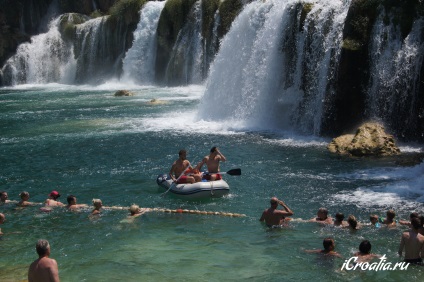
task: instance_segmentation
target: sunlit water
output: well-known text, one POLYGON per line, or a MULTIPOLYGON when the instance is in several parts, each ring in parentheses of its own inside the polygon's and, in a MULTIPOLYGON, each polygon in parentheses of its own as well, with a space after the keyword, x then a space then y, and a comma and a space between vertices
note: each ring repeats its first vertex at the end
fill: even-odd
MULTIPOLYGON (((30 85, 0 89, 0 190, 7 190, 10 200, 18 200, 18 194, 25 190, 30 193, 32 202, 43 202, 52 189, 61 192, 64 203, 68 194, 76 195, 79 203, 91 204, 92 198, 100 198, 106 206, 128 206, 135 203, 142 207, 175 208, 242 213, 247 217, 236 218, 212 215, 174 214, 155 212, 148 213, 130 223, 126 221, 127 210, 104 211, 99 218, 89 219, 89 210, 73 213, 60 208, 50 213, 42 213, 37 206, 18 210, 11 205, 0 207, 0 212, 6 213, 7 221, 1 227, 5 234, 0 240, 0 281, 25 281, 29 264, 37 257, 34 248, 37 238, 47 238, 52 246, 52 257, 58 261, 61 281, 211 281, 332 280, 375 281, 383 279, 422 281, 423 269, 411 267, 406 271, 340 271, 344 259, 323 262, 303 250, 321 248, 323 239, 329 236, 336 239, 336 248, 345 258, 349 258, 363 239, 370 239, 375 253, 387 255, 389 262, 398 262, 397 249, 403 228, 389 230, 366 227, 356 233, 294 220, 287 229, 270 231, 258 222, 261 212, 269 206, 269 198, 274 195, 284 200, 295 213, 294 218, 311 219, 321 205, 327 207, 332 215, 338 212, 353 214, 363 223, 368 223, 368 216, 373 213, 383 216, 388 208, 395 209, 399 218, 406 219, 413 210, 423 213, 424 191, 422 186, 424 166, 399 167, 393 159, 350 159, 331 155, 326 149, 327 139, 300 136, 287 132, 248 130, 250 125, 232 120, 208 121, 196 120, 198 105, 205 89, 201 86, 166 88, 119 85, 111 83, 102 86, 30 85), (168 171, 180 148, 187 148, 190 162, 198 163, 212 146, 219 146, 228 161, 221 166, 222 171, 241 167, 242 176, 224 176, 232 189, 228 197, 194 202, 162 195, 155 182, 157 174, 168 171), (114 97, 114 91, 123 88, 130 89, 135 95, 131 97, 114 97), (150 99, 158 99, 164 103, 151 105, 150 99)), ((401 144, 403 152, 420 151, 417 145, 401 144)))

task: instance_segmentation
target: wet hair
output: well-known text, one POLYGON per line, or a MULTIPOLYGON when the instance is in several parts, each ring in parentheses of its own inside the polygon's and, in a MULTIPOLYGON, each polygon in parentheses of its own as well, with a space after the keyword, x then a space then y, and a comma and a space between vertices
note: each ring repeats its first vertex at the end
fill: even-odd
POLYGON ((351 227, 355 229, 356 228, 358 223, 355 217, 356 216, 351 215, 350 214, 347 220, 347 221, 351 227))
POLYGON ((325 238, 323 241, 323 246, 326 251, 329 251, 332 245, 333 247, 334 245, 334 240, 331 238, 325 238))
POLYGON ((336 213, 335 218, 339 221, 343 221, 344 217, 344 214, 342 213, 336 213))
POLYGON ((388 210, 386 214, 388 219, 392 220, 395 218, 395 214, 396 215, 394 210, 388 210))
POLYGON ((68 204, 72 204, 71 203, 76 197, 73 195, 69 195, 67 198, 67 199, 68 204))
POLYGON ((422 228, 423 225, 421 224, 421 220, 417 218, 412 218, 411 220, 411 224, 414 229, 418 229, 422 228))
POLYGON ((39 239, 36 244, 36 250, 39 256, 45 256, 50 248, 49 242, 47 240, 43 239, 39 239))
POLYGON ((359 248, 359 250, 360 252, 365 254, 369 254, 371 250, 371 244, 368 240, 364 240, 360 243, 359 248))
POLYGON ((374 220, 378 221, 378 219, 379 219, 377 215, 370 215, 370 221, 374 220))
POLYGON ((418 213, 416 212, 412 212, 410 215, 410 219, 415 218, 419 218, 420 217, 418 213))
POLYGON ((320 209, 317 211, 323 213, 326 217, 328 215, 328 211, 327 208, 321 207, 322 208, 318 208, 320 209))
POLYGON ((28 197, 29 199, 29 193, 26 191, 24 191, 19 194, 19 195, 21 199, 25 197, 28 197))
POLYGON ((211 148, 210 151, 212 153, 216 151, 217 147, 215 146, 211 148))
POLYGON ((130 206, 129 210, 131 214, 137 214, 135 213, 139 212, 140 209, 138 205, 134 204, 130 206))
POLYGON ((187 153, 187 151, 183 149, 182 148, 179 152, 179 156, 180 156, 187 153))
POLYGON ((93 199, 92 202, 94 206, 99 205, 100 204, 101 206, 102 202, 100 199, 93 199))

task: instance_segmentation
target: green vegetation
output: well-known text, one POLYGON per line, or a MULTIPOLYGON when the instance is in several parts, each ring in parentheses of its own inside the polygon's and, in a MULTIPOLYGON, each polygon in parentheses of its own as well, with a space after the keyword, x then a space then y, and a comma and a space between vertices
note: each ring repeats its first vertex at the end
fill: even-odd
POLYGON ((128 24, 135 22, 138 22, 139 18, 139 12, 141 8, 147 1, 148 0, 122 0, 114 4, 110 9, 109 12, 112 21, 113 20, 124 19, 125 23, 128 24))
POLYGON ((230 28, 232 23, 237 16, 240 12, 243 6, 243 3, 239 0, 224 0, 219 7, 219 11, 221 19, 221 23, 219 28, 218 31, 218 36, 221 38, 228 32, 230 28))
POLYGON ((206 1, 202 1, 202 36, 205 38, 210 38, 211 34, 210 34, 212 30, 214 22, 214 18, 215 14, 218 9, 220 2, 220 0, 210 0, 206 1))

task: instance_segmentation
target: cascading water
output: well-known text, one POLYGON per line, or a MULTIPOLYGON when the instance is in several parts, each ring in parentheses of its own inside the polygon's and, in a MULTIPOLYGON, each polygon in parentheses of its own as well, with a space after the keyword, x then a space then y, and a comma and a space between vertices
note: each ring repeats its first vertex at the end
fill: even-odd
POLYGON ((233 119, 251 128, 270 129, 295 129, 303 133, 313 134, 319 133, 324 102, 326 93, 330 93, 341 48, 342 32, 350 1, 321 1, 310 3, 300 3, 299 1, 275 0, 264 1, 258 0, 247 5, 233 23, 229 32, 222 41, 221 48, 212 66, 204 97, 199 108, 199 117, 203 119, 233 119))
POLYGON ((61 18, 57 18, 50 23, 48 32, 32 37, 30 43, 25 43, 20 45, 15 55, 8 60, 3 68, 3 80, 5 85, 12 85, 30 83, 34 84, 55 82, 68 83, 72 83, 74 79, 72 75, 76 71, 72 71, 76 65, 72 55, 72 47, 63 40, 58 28, 61 18))
POLYGON ((145 4, 140 12, 140 21, 134 34, 134 41, 132 46, 127 52, 123 61, 123 75, 121 79, 123 81, 130 81, 138 83, 153 83, 155 75, 156 43, 156 32, 160 14, 165 5, 165 1, 161 2, 154 2, 152 1, 145 4))
POLYGON ((371 118, 380 119, 389 127, 397 132, 401 133, 407 130, 415 130, 416 126, 416 118, 419 114, 415 108, 418 90, 417 87, 420 81, 420 68, 423 62, 424 50, 424 39, 422 35, 424 30, 424 19, 414 21, 411 31, 408 36, 403 40, 399 26, 393 23, 394 16, 391 11, 387 14, 381 6, 380 13, 371 35, 370 54, 371 75, 369 84, 367 110, 368 114, 371 118), (390 24, 385 23, 385 18, 389 18, 392 23, 390 24))
POLYGON ((182 84, 180 83, 190 84, 201 83, 203 78, 202 72, 203 68, 202 64, 203 62, 203 53, 201 29, 202 19, 201 0, 198 0, 193 6, 186 23, 179 33, 175 44, 173 48, 171 57, 166 70, 165 78, 168 84, 182 84))

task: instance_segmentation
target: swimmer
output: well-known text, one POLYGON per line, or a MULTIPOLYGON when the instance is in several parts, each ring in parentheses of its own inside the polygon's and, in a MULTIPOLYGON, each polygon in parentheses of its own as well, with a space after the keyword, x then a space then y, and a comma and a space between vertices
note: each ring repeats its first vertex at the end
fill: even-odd
POLYGON ((264 210, 260 219, 258 219, 262 222, 265 222, 266 225, 271 228, 275 226, 280 226, 287 220, 286 217, 291 216, 295 213, 281 200, 273 196, 270 200, 270 206, 269 208, 264 210), (285 209, 283 210, 278 209, 279 204, 285 209))
POLYGON ((322 207, 318 210, 317 215, 317 217, 315 218, 310 219, 309 222, 315 222, 323 224, 333 224, 333 219, 330 217, 328 217, 328 211, 326 208, 322 207))
POLYGON ((342 256, 334 250, 335 248, 335 243, 334 239, 330 238, 325 238, 323 241, 323 250, 305 250, 305 252, 312 253, 316 253, 321 254, 325 256, 337 257, 342 258, 342 256))
POLYGON ((130 213, 129 217, 136 217, 140 216, 146 212, 150 211, 150 209, 148 208, 140 208, 138 205, 134 204, 132 205, 131 205, 129 209, 130 213))
POLYGON ((368 262, 372 260, 373 259, 382 257, 380 255, 372 254, 371 251, 371 244, 368 240, 364 240, 360 243, 359 247, 359 251, 353 254, 355 255, 352 256, 358 257, 357 262, 356 260, 357 263, 364 262, 368 262))
POLYGON ((101 213, 101 210, 100 210, 102 207, 102 201, 99 199, 93 199, 92 201, 94 208, 91 213, 91 215, 97 215, 101 213))
POLYGON ((386 219, 384 219, 381 223, 386 225, 388 227, 396 227, 396 223, 394 219, 396 215, 394 210, 388 210, 386 213, 386 219))
POLYGON ((5 191, 1 191, 0 194, 0 205, 4 204, 13 203, 17 203, 17 201, 13 201, 8 199, 8 193, 5 191))
POLYGON ((77 204, 77 198, 73 195, 69 195, 67 198, 68 205, 66 207, 70 210, 77 210, 81 208, 84 208, 89 207, 85 204, 77 204))
POLYGON ((61 206, 65 206, 64 204, 57 200, 61 196, 57 191, 53 191, 49 194, 49 198, 45 200, 45 205, 50 207, 61 206))
POLYGON ((360 224, 358 224, 358 222, 355 216, 351 215, 349 215, 347 222, 348 222, 348 226, 345 227, 348 228, 351 230, 357 230, 361 228, 360 224))
POLYGON ((348 224, 345 220, 344 222, 344 214, 339 212, 340 213, 336 213, 334 222, 334 226, 337 226, 344 227, 348 226, 348 224))
POLYGON ((419 230, 422 226, 420 220, 417 218, 413 218, 411 221, 412 228, 409 231, 403 232, 400 243, 398 253, 401 257, 404 249, 405 249, 405 254, 404 261, 408 263, 416 264, 421 265, 423 264, 422 258, 424 257, 424 236, 419 233, 419 230))
POLYGON ((48 240, 39 239, 36 245, 36 250, 39 258, 32 263, 29 268, 28 273, 28 282, 45 281, 60 281, 59 276, 58 266, 56 260, 49 258, 50 254, 50 246, 48 240))
POLYGON ((38 203, 30 202, 28 201, 30 197, 29 193, 26 191, 24 191, 19 194, 19 195, 21 199, 16 205, 20 207, 23 207, 35 205, 40 204, 38 203))

